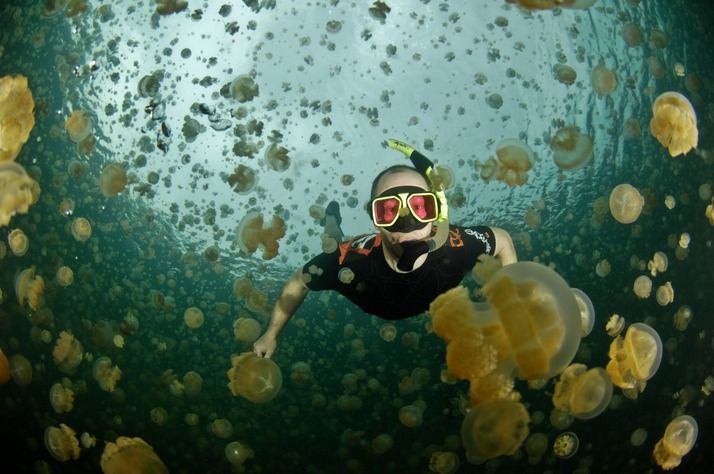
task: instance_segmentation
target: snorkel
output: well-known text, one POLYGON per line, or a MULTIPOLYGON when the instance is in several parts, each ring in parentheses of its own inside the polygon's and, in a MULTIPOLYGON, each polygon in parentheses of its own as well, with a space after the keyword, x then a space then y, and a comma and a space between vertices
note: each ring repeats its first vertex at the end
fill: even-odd
POLYGON ((387 139, 387 145, 391 148, 401 152, 411 161, 413 166, 428 180, 432 190, 439 200, 439 213, 436 221, 437 231, 430 239, 402 243, 403 252, 397 262, 397 268, 402 271, 412 271, 416 261, 420 256, 436 250, 444 245, 449 234, 448 205, 443 185, 438 178, 433 162, 412 147, 402 142, 392 139, 387 139))

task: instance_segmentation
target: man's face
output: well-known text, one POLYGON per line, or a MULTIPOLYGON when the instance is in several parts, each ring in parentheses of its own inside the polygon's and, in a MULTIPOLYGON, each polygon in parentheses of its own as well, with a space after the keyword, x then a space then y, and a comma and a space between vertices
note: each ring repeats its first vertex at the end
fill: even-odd
MULTIPOLYGON (((385 176, 380 179, 375 189, 375 196, 378 196, 388 190, 400 186, 416 186, 428 192, 429 187, 425 180, 419 173, 410 171, 400 171, 385 176)), ((407 241, 412 241, 423 240, 431 236, 432 224, 427 224, 423 227, 409 232, 391 232, 382 227, 376 227, 381 235, 384 242, 397 254, 401 254, 400 244, 407 241)))

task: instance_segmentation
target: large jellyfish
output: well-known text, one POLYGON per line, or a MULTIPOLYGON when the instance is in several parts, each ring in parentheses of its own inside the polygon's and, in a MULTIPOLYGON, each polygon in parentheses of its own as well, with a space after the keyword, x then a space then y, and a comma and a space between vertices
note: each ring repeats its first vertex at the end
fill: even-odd
POLYGON ((496 171, 496 178, 509 186, 516 186, 525 184, 528 178, 527 173, 535 159, 532 151, 529 146, 519 140, 513 139, 507 139, 500 142, 496 148, 496 155, 498 159, 498 167, 496 171))
POLYGON ((239 395, 254 403, 264 403, 273 399, 278 393, 282 385, 282 375, 279 367, 272 360, 258 357, 254 352, 245 352, 238 356, 232 356, 232 368, 227 371, 229 381, 228 386, 234 397, 239 395))
POLYGON ((27 175, 27 173, 21 165, 11 161, 0 161, 0 227, 8 225, 12 217, 17 213, 24 214, 28 212, 30 205, 34 204, 39 198, 40 189, 38 183, 27 175))
POLYGON ((63 462, 72 459, 78 459, 80 453, 79 442, 75 435, 75 431, 65 424, 60 424, 59 428, 52 426, 46 428, 44 435, 44 442, 47 449, 54 458, 63 462))
POLYGON ((522 403, 510 400, 490 400, 482 403, 473 408, 463 421, 461 431, 462 442, 466 452, 466 458, 471 463, 479 463, 503 455, 513 455, 529 434, 528 424, 531 418, 522 403))
POLYGON ((643 323, 635 323, 628 327, 625 337, 617 336, 610 345, 609 354, 610 360, 606 369, 614 385, 624 389, 636 389, 641 393, 644 389, 647 380, 655 374, 659 367, 662 355, 662 343, 660 337, 654 329, 643 323))
POLYGON ((610 402, 613 390, 612 383, 606 371, 599 367, 588 370, 584 364, 572 364, 562 372, 556 385, 552 399, 555 407, 562 411, 567 412, 580 419, 590 419, 602 413, 610 402))
POLYGON ((686 97, 676 92, 666 92, 657 97, 652 107, 653 117, 650 122, 650 132, 669 152, 673 158, 687 153, 698 145, 698 134, 696 114, 692 105, 686 97))
POLYGON ((119 436, 114 443, 110 442, 106 444, 100 460, 101 469, 104 474, 122 474, 133 473, 156 474, 168 474, 168 470, 150 445, 140 438, 137 437, 133 438, 119 436))
POLYGON ((0 161, 14 160, 27 140, 35 122, 33 113, 34 105, 32 94, 28 86, 26 77, 19 75, 14 77, 6 76, 0 78, 0 161))
POLYGON ((654 448, 653 455, 658 465, 664 470, 669 470, 678 466, 681 462, 682 457, 691 451, 696 441, 698 434, 698 426, 696 420, 690 416, 686 415, 682 415, 674 419, 667 425, 664 436, 657 443, 654 448))

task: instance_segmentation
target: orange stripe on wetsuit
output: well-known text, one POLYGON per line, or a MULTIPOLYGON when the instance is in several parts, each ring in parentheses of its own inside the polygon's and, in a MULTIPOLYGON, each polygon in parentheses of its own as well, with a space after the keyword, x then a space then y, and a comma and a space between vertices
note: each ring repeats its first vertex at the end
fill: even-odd
MULTIPOLYGON (((374 238, 372 245, 368 248, 362 247, 353 247, 354 243, 359 240, 365 239, 365 236, 361 236, 356 238, 339 244, 338 247, 340 253, 339 260, 339 264, 342 265, 349 254, 354 253, 365 256, 370 254, 373 250, 381 245, 381 235, 377 234, 374 238)), ((370 240, 372 239, 366 239, 365 243, 370 240)), ((363 244, 357 244, 362 246, 363 244)))

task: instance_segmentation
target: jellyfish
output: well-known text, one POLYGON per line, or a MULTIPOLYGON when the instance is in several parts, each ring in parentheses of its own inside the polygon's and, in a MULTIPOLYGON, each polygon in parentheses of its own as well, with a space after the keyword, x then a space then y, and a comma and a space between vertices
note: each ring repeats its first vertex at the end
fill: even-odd
POLYGON ((662 342, 656 331, 644 323, 636 323, 629 326, 624 337, 618 335, 611 343, 608 355, 610 359, 606 369, 614 385, 624 389, 636 389, 641 393, 644 389, 647 381, 655 374, 659 367, 662 355, 662 342))
POLYGON ((657 303, 661 306, 665 306, 673 302, 674 298, 674 291, 671 282, 667 281, 664 285, 659 286, 656 291, 656 299, 657 303))
POLYGON ((486 284, 493 274, 497 272, 502 266, 501 261, 497 258, 483 253, 478 259, 472 270, 472 276, 477 283, 482 286, 486 284))
POLYGON ((92 228, 90 222, 86 218, 82 217, 76 217, 71 223, 70 230, 71 228, 71 233, 74 239, 79 242, 84 242, 90 238, 92 234, 92 228))
POLYGON ((70 332, 62 331, 57 340, 52 353, 54 362, 63 373, 70 374, 74 374, 76 367, 83 361, 83 348, 81 344, 70 332))
POLYGON ((186 326, 192 329, 198 329, 203 325, 204 321, 204 315, 203 311, 199 308, 194 306, 187 308, 184 312, 184 321, 186 326))
POLYGON ((27 252, 29 248, 29 239, 25 233, 20 229, 13 229, 8 235, 8 244, 11 251, 14 255, 19 257, 24 256, 27 252))
POLYGON ((400 408, 399 413, 399 419, 401 424, 409 428, 416 428, 422 425, 423 415, 422 410, 419 406, 411 404, 413 405, 406 405, 400 408))
POLYGON ((675 313, 673 317, 673 321, 675 328, 679 331, 685 331, 691 321, 692 317, 692 311, 690 307, 686 305, 679 308, 675 313))
POLYGON ((274 143, 268 146, 264 154, 264 158, 270 168, 276 171, 282 172, 290 166, 291 161, 287 149, 274 143))
POLYGON ((638 428, 631 434, 630 438, 630 442, 632 446, 637 447, 641 446, 646 440, 648 432, 643 428, 638 428))
POLYGON ((56 413, 60 414, 73 411, 74 393, 70 388, 64 386, 60 383, 54 383, 50 389, 49 397, 52 406, 56 413))
POLYGON ((184 10, 188 7, 188 0, 156 0, 156 12, 157 14, 166 16, 174 13, 178 13, 184 10))
POLYGON ((504 182, 509 186, 515 186, 525 184, 527 180, 527 172, 532 166, 534 159, 533 151, 524 143, 519 140, 513 139, 507 139, 500 142, 496 148, 496 155, 499 161, 496 173, 496 179, 504 182))
POLYGON ((150 410, 149 414, 151 421, 158 426, 165 426, 168 420, 168 412, 162 407, 155 407, 150 410))
POLYGON ((561 410, 554 408, 551 412, 549 416, 549 420, 552 427, 560 430, 568 428, 572 424, 574 420, 574 416, 569 412, 561 410))
POLYGON ((608 335, 613 338, 619 335, 624 328, 625 324, 625 319, 617 314, 613 314, 608 320, 605 328, 608 335))
POLYGON ((669 152, 673 158, 687 153, 698 145, 698 134, 696 114, 692 105, 684 95, 676 92, 665 92, 657 97, 652 107, 653 117, 650 122, 650 132, 669 152))
POLYGON ((119 436, 114 443, 107 442, 101 456, 100 463, 103 473, 104 474, 144 473, 159 474, 168 474, 168 470, 150 445, 140 438, 137 437, 133 438, 119 436))
POLYGON ((56 283, 63 287, 67 287, 73 284, 74 278, 74 274, 71 268, 66 266, 62 266, 58 268, 55 278, 56 283))
POLYGON ((386 433, 381 433, 374 438, 371 443, 372 449, 375 454, 382 454, 388 451, 393 447, 394 443, 393 437, 386 433))
POLYGON ((640 46, 642 39, 642 34, 640 28, 636 24, 628 23, 623 26, 622 35, 623 38, 628 47, 635 47, 640 46))
POLYGON ((233 432, 233 425, 229 420, 225 419, 216 419, 212 421, 210 427, 211 433, 215 436, 221 439, 226 439, 232 436, 233 432))
POLYGON ((93 124, 91 118, 86 115, 83 111, 75 109, 65 122, 64 127, 71 141, 75 143, 80 143, 90 136, 93 124))
POLYGON ((434 451, 431 455, 429 462, 429 470, 438 474, 453 474, 457 472, 460 466, 460 461, 458 456, 456 453, 449 451, 434 451))
POLYGON ((254 457, 254 452, 248 446, 237 441, 232 442, 227 444, 224 451, 226 458, 233 467, 239 467, 246 462, 245 461, 254 457))
POLYGON ((94 361, 92 372, 94 378, 98 383, 101 389, 108 392, 112 392, 115 390, 116 384, 121 378, 121 370, 116 366, 112 366, 112 362, 110 358, 103 355, 94 361))
POLYGON ((4 353, 0 347, 0 386, 6 383, 10 380, 11 376, 10 363, 7 357, 4 353))
POLYGON ((656 277, 658 273, 662 273, 666 271, 668 267, 668 259, 667 255, 663 252, 658 251, 654 253, 652 260, 648 261, 647 267, 652 277, 656 277))
POLYGON ((253 190, 257 182, 257 175, 254 170, 242 164, 234 169, 234 173, 227 178, 228 183, 235 192, 241 194, 247 194, 252 190, 253 190))
POLYGON ((589 162, 592 156, 593 146, 592 140, 588 135, 581 133, 577 127, 566 127, 558 130, 550 141, 550 147, 553 152, 553 157, 554 161, 559 168, 563 170, 576 170, 581 168, 589 162))
POLYGON ((231 82, 229 87, 230 95, 231 97, 241 103, 250 101, 259 94, 259 87, 249 75, 240 75, 231 82))
POLYGON ((302 361, 297 361, 291 367, 290 380, 298 385, 303 385, 308 383, 311 379, 311 369, 309 364, 302 361))
POLYGON ((466 452, 466 457, 469 462, 474 464, 503 455, 511 455, 515 453, 529 434, 528 425, 530 421, 529 414, 522 403, 511 400, 490 400, 476 405, 463 420, 461 431, 462 442, 466 452))
POLYGON ((633 291, 638 298, 644 299, 649 297, 651 293, 652 287, 652 280, 645 275, 639 275, 635 280, 633 286, 633 291))
POLYGON ((263 249, 263 253, 262 258, 266 260, 272 259, 277 255, 279 247, 278 240, 285 236, 285 223, 283 219, 274 214, 270 227, 263 227, 263 217, 261 213, 253 212, 248 214, 240 221, 237 231, 237 243, 241 250, 249 255, 255 252, 259 247, 263 249))
POLYGON ((86 449, 93 447, 96 445, 96 437, 95 437, 91 435, 87 432, 83 432, 80 437, 80 441, 82 446, 86 449))
POLYGON ((678 466, 681 462, 682 457, 689 453, 693 447, 697 439, 698 433, 698 426, 696 420, 690 416, 686 415, 681 415, 670 422, 666 427, 664 436, 657 443, 654 448, 653 455, 658 465, 664 470, 670 470, 678 466))
POLYGON ((574 295, 580 311, 581 325, 581 337, 585 337, 589 335, 594 326, 595 318, 595 311, 591 299, 582 290, 575 288, 570 288, 574 295))
POLYGON ((592 87, 599 96, 608 96, 613 93, 618 83, 617 78, 614 72, 606 67, 604 64, 600 64, 591 71, 591 77, 592 87))
POLYGON ((612 190, 609 199, 609 208, 612 215, 619 223, 628 224, 635 222, 639 217, 644 205, 644 198, 635 187, 625 183, 617 186, 612 190))
POLYGON ((261 335, 261 327, 259 322, 252 318, 239 317, 234 323, 233 327, 235 338, 240 341, 248 343, 254 342, 261 335))
POLYGON ((44 279, 40 275, 35 276, 34 268, 29 268, 20 272, 15 279, 15 291, 19 305, 23 307, 26 303, 30 308, 37 311, 40 307, 45 287, 44 279))
POLYGON ((567 65, 563 64, 556 64, 553 68, 553 72, 557 80, 561 83, 567 85, 571 85, 575 82, 577 78, 577 74, 575 70, 571 67, 567 65))
POLYGON ((379 335, 382 340, 386 342, 392 342, 396 337, 397 333, 397 329, 395 325, 391 323, 385 323, 380 326, 379 331, 379 335))
POLYGON ((575 433, 571 432, 565 432, 556 437, 553 444, 553 452, 556 457, 562 459, 567 459, 573 456, 577 452, 579 445, 579 439, 575 433))
POLYGON ((543 433, 533 433, 526 439, 525 446, 525 450, 528 457, 528 461, 530 465, 535 465, 539 464, 543 456, 548 449, 548 437, 543 433))
POLYGON ((606 371, 598 367, 588 370, 584 364, 572 364, 562 372, 556 384, 552 400, 556 409, 572 414, 577 419, 592 419, 604 411, 612 397, 613 387, 606 371))
MULTIPOLYGON (((14 160, 28 139, 35 122, 33 113, 34 103, 31 91, 28 87, 27 78, 20 75, 14 77, 8 75, 0 78, 0 162, 14 160)), ((0 177, 0 189, 3 189, 2 181, 0 177)))
POLYGON ((59 427, 49 426, 44 433, 44 442, 47 449, 52 456, 57 460, 63 462, 73 459, 78 459, 80 454, 79 442, 76 437, 73 429, 64 424, 60 424, 59 427))
POLYGON ((227 372, 229 380, 228 386, 234 397, 239 395, 254 403, 264 403, 273 399, 278 393, 282 385, 282 375, 279 367, 270 359, 258 357, 254 352, 245 352, 231 358, 232 366, 227 372))
POLYGON ((105 197, 113 197, 122 192, 125 188, 128 182, 126 171, 120 164, 114 163, 108 163, 102 170, 99 181, 100 190, 105 197))
POLYGON ((195 397, 200 393, 202 388, 203 380, 200 374, 194 371, 188 371, 184 376, 182 380, 184 389, 184 393, 187 397, 191 398, 195 397))
MULTIPOLYGON (((28 212, 30 206, 36 202, 39 198, 40 190, 38 183, 30 177, 22 166, 12 161, 4 161, 0 160, 0 227, 7 226, 14 215, 18 213, 25 214, 28 212)), ((3 153, 0 146, 0 155, 3 153)))

